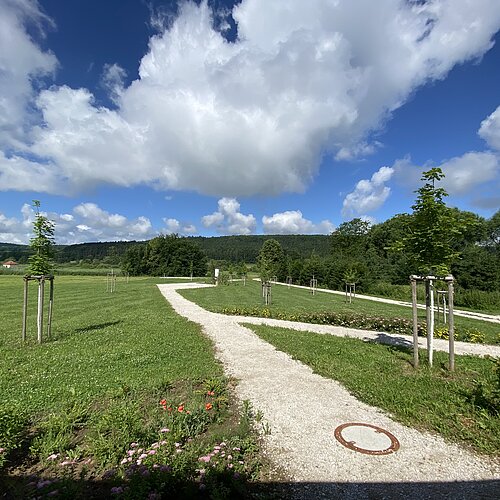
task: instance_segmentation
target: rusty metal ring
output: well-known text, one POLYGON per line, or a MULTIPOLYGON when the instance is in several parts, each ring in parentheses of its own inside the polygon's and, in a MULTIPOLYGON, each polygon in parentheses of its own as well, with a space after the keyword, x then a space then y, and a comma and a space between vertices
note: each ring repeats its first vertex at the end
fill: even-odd
POLYGON ((337 427, 334 432, 335 438, 345 447, 364 454, 373 455, 386 455, 395 452, 400 448, 400 444, 396 437, 390 432, 372 424, 351 422, 343 424, 337 427), (359 426, 368 427, 374 429, 377 433, 381 433, 387 436, 390 440, 391 444, 388 448, 381 450, 369 450, 356 446, 354 442, 345 440, 342 435, 342 431, 347 427, 351 427, 352 426, 359 426))

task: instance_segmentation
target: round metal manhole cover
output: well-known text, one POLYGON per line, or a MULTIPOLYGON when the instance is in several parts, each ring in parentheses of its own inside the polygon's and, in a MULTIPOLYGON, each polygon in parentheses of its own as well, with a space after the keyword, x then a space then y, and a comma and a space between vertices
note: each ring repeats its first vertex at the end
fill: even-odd
POLYGON ((334 434, 336 439, 344 446, 352 450, 362 453, 372 455, 384 455, 392 453, 398 450, 401 445, 395 436, 386 430, 374 425, 363 423, 345 423, 336 428, 334 434))

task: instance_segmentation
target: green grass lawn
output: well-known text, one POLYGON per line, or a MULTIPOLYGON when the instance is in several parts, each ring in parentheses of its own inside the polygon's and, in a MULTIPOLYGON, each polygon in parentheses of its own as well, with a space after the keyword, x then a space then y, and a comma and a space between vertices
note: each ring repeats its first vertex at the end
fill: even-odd
MULTIPOLYGON (((147 487, 154 488, 166 483, 164 493, 187 494, 203 480, 196 471, 198 458, 222 439, 240 448, 239 455, 255 456, 256 449, 248 421, 242 422, 233 404, 221 366, 214 358, 212 342, 203 335, 199 326, 177 315, 155 286, 157 280, 145 278, 117 279, 116 293, 106 293, 106 278, 74 276, 56 277, 52 337, 39 346, 36 342, 36 283, 30 283, 30 306, 28 322, 28 343, 21 342, 23 279, 18 276, 0 276, 0 295, 2 302, 0 313, 0 449, 0 470, 12 496, 30 497, 25 484, 13 486, 16 470, 30 468, 31 472, 61 479, 60 462, 69 457, 81 473, 82 463, 91 459, 92 466, 85 466, 90 476, 101 479, 103 471, 112 467, 120 469, 112 479, 100 483, 105 495, 113 487, 139 488, 142 495, 147 487), (126 477, 125 465, 119 465, 133 441, 145 448, 161 438, 164 443, 161 454, 159 449, 140 467, 149 466, 151 473, 150 483, 134 486, 134 477, 126 477), (167 467, 160 478, 154 464, 167 467), (47 456, 57 454, 54 464, 47 462, 47 456), (168 434, 160 434, 161 428, 169 428, 168 434), (184 453, 176 454, 176 442, 184 453)), ((220 461, 211 480, 215 486, 222 481, 231 492, 240 487, 226 480, 230 470, 220 461)), ((258 463, 256 458, 244 462, 240 477, 252 476, 258 463)), ((73 475, 65 470, 67 495, 75 487, 73 475)), ((85 497, 89 492, 85 490, 70 494, 85 497)), ((52 486, 46 486, 40 493, 47 493, 52 486)))
POLYGON ((319 375, 337 380, 349 390, 356 398, 390 412, 396 419, 411 427, 437 432, 450 440, 469 445, 478 452, 500 456, 500 409, 484 404, 480 397, 473 398, 474 389, 478 387, 477 381, 482 381, 485 388, 495 388, 494 364, 491 360, 468 356, 456 356, 456 372, 450 373, 444 368, 447 364, 447 353, 435 352, 435 364, 432 370, 427 365, 416 371, 411 365, 412 353, 407 350, 358 340, 271 327, 264 325, 244 325, 254 331, 263 339, 294 358, 308 365, 319 375))
MULTIPOLYGON (((344 313, 353 313, 390 318, 412 318, 412 308, 357 298, 350 304, 346 303, 343 296, 319 291, 313 296, 307 289, 290 288, 280 285, 274 285, 272 289, 272 304, 266 308, 274 314, 282 312, 292 314, 330 311, 344 313)), ((218 312, 225 308, 257 308, 264 309, 260 282, 248 280, 245 287, 239 282, 228 285, 211 288, 187 290, 181 290, 180 293, 186 298, 211 311, 218 312)), ((487 343, 498 343, 500 332, 500 325, 493 323, 455 316, 455 324, 457 329, 477 329, 484 333, 487 343)), ((419 321, 425 321, 425 310, 419 310, 419 321)))

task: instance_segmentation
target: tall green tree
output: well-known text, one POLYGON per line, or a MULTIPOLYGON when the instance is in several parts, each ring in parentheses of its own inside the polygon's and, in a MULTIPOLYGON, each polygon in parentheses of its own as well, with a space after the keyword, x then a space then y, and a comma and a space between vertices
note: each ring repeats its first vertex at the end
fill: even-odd
POLYGON ((276 239, 268 239, 263 244, 259 253, 258 260, 260 275, 262 281, 269 281, 275 276, 281 277, 280 276, 285 269, 285 255, 281 245, 276 239))
POLYGON ((36 212, 33 224, 33 236, 30 241, 30 246, 33 252, 29 259, 28 273, 34 275, 49 275, 53 268, 52 259, 54 255, 54 238, 55 224, 46 217, 40 213, 40 201, 33 199, 33 206, 36 212))

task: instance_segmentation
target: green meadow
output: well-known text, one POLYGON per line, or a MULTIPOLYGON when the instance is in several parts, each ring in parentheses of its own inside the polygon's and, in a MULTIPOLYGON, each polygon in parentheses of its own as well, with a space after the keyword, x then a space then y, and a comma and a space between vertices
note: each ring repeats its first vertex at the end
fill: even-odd
POLYGON ((203 335, 199 326, 177 315, 162 296, 152 278, 118 278, 115 293, 106 292, 106 277, 70 276, 56 277, 52 335, 40 345, 36 343, 36 283, 30 283, 27 343, 21 341, 23 282, 20 276, 0 276, 0 295, 2 302, 0 317, 0 490, 6 490, 14 498, 30 498, 35 487, 43 495, 64 491, 66 496, 85 498, 96 491, 107 497, 113 488, 146 494, 150 492, 188 496, 202 485, 209 490, 222 488, 229 495, 244 488, 248 481, 257 477, 259 466, 256 442, 250 429, 251 407, 242 413, 233 403, 229 381, 224 378, 221 365, 215 360, 211 341, 203 335), (197 458, 211 452, 221 441, 238 448, 237 469, 221 459, 210 476, 199 475, 197 458), (147 451, 147 458, 140 459, 133 449, 147 451))

